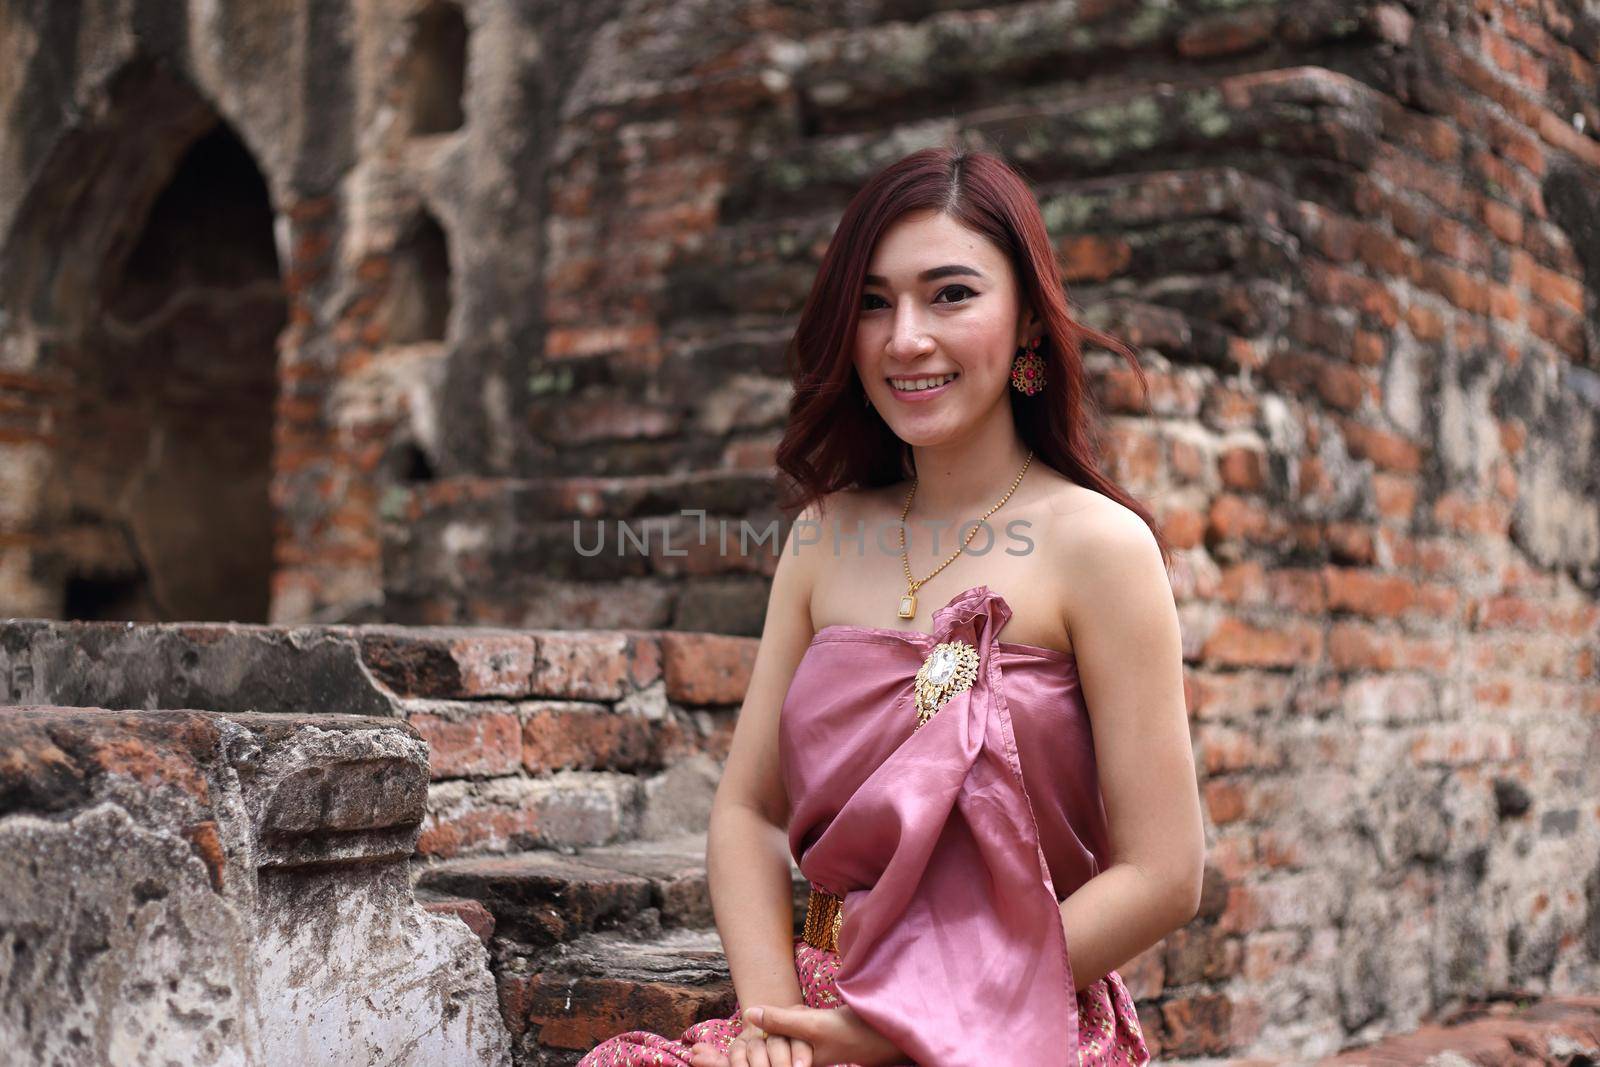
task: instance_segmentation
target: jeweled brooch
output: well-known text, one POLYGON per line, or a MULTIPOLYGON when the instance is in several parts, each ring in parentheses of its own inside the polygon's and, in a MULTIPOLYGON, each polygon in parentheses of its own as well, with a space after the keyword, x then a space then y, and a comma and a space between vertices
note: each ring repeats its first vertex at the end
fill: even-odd
POLYGON ((943 704, 957 694, 970 688, 976 679, 979 657, 974 647, 960 640, 937 644, 923 662, 916 675, 914 684, 917 721, 914 731, 927 723, 943 704))

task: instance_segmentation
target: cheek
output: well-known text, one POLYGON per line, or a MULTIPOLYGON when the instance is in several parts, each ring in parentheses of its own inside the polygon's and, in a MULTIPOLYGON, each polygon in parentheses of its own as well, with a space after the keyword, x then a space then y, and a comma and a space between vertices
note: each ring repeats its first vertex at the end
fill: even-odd
POLYGON ((980 319, 974 317, 971 321, 953 325, 946 338, 948 344, 964 361, 1002 363, 1010 359, 1011 337, 1011 327, 1005 321, 990 318, 980 319))

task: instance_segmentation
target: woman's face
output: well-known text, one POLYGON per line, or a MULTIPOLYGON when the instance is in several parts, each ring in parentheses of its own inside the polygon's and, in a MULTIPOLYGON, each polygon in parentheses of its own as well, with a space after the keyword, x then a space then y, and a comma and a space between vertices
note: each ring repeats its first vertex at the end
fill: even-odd
POLYGON ((899 438, 917 447, 962 437, 1006 398, 1012 358, 1031 334, 1032 316, 1023 321, 1016 281, 1006 256, 986 238, 944 214, 930 211, 902 217, 883 233, 869 261, 854 344, 854 362, 869 399, 899 438))

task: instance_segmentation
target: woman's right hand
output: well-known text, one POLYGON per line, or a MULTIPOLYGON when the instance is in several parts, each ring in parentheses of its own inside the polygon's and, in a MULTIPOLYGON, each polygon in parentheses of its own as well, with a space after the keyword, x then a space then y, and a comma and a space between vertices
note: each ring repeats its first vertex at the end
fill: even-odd
POLYGON ((770 1036, 759 1027, 745 1025, 733 1039, 726 1054, 708 1042, 697 1042, 692 1046, 691 1067, 813 1067, 814 1053, 810 1042, 774 1035, 770 1036))

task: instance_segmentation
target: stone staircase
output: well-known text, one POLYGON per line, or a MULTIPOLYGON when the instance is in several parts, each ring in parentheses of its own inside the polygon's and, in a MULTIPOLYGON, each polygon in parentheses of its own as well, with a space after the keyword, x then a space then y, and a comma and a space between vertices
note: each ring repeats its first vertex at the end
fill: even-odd
MULTIPOLYGON (((705 875, 705 833, 691 832, 666 838, 565 851, 545 851, 449 860, 419 870, 416 880, 418 895, 431 908, 484 913, 493 927, 488 942, 507 1026, 525 1063, 571 1064, 597 1042, 634 1028, 675 1036, 698 1020, 732 1011, 736 1002, 712 913, 705 875)), ((803 925, 807 883, 791 863, 795 892, 795 932, 803 925)))
POLYGON ((24 705, 0 708, 0 940, 0 1058, 9 1064, 144 1065, 455 1063, 508 1064, 509 1050, 483 948, 462 925, 417 906, 407 874, 427 799, 427 746, 404 722, 358 715, 305 715, 24 705))
MULTIPOLYGON (((200 624, 154 625, 0 620, 0 677, 14 706, 0 708, 0 863, 23 874, 0 891, 0 1036, 45 1062, 94 1063, 106 1034, 144 1043, 117 1063, 220 1062, 242 1046, 246 1063, 447 1062, 569 1067, 599 1041, 635 1029, 676 1036, 694 1022, 732 1012, 736 1000, 712 914, 705 875, 705 816, 755 642, 715 635, 347 626, 282 628, 200 624), (148 1002, 150 1020, 132 1029, 119 1008, 148 1002), (30 970, 28 959, 55 957, 71 966, 30 970), (169 926, 180 932, 162 949, 157 934, 169 926), (210 709, 159 710, 184 701, 210 709)), ((1339 1054, 1340 1064, 1530 1063, 1589 1064, 1600 1058, 1600 998, 1501 998, 1467 1006, 1423 1029, 1339 1054)), ((1166 1060, 1197 1023, 1167 988, 1202 942, 1203 929, 1184 932, 1119 969, 1132 990, 1154 1054, 1166 1060)), ((806 882, 792 866, 795 931, 803 921, 806 882)), ((1185 1058, 1204 1067, 1273 1062, 1185 1058)))
MULTIPOLYGON (((62 808, 88 807, 99 794, 54 801, 55 746, 104 755, 81 775, 230 877, 287 887, 279 867, 296 873, 295 891, 215 902, 240 931, 228 960, 241 984, 253 969, 295 968, 312 945, 352 946, 371 934, 366 967, 350 964, 351 982, 317 984, 325 1015, 370 998, 377 1024, 352 1026, 335 1048, 351 1062, 377 1062, 371 1049, 403 1030, 378 972, 406 973, 442 957, 454 968, 408 988, 453 981, 478 999, 434 998, 431 1005, 469 1004, 464 1020, 406 1006, 410 1023, 436 1034, 392 1062, 574 1063, 596 1041, 641 1025, 670 1033, 735 1003, 704 882, 706 817, 755 642, 712 635, 633 632, 533 632, 470 628, 70 623, 0 620, 0 679, 13 706, 0 710, 13 758, 0 761, 0 842, 19 842, 6 858, 21 864, 34 838, 3 833, 62 808), (271 739, 298 759, 239 756, 216 738, 245 730, 271 739), (219 802, 223 814, 206 818, 180 805, 163 783, 173 777, 219 802), (414 932, 398 942, 364 907, 382 897, 392 922, 414 932), (386 870, 380 895, 361 881, 386 870), (78 732, 101 740, 68 746, 78 732), (404 941, 406 963, 387 950, 404 941)), ((297 1011, 289 975, 233 1005, 225 1030, 259 1016, 292 1021, 297 1011)), ((292 1030, 285 1023, 249 1049, 257 1062, 284 1062, 292 1030)), ((105 888, 111 898, 177 892, 150 874, 105 888)), ((70 896, 88 855, 51 871, 47 896, 70 896)), ((144 983, 136 942, 114 954, 117 969, 144 983)), ((38 1015, 40 1049, 71 1047, 38 1015)), ((116 1003, 91 999, 88 1010, 115 1014, 116 1003)), ((0 912, 0 954, 12 931, 0 912)))

